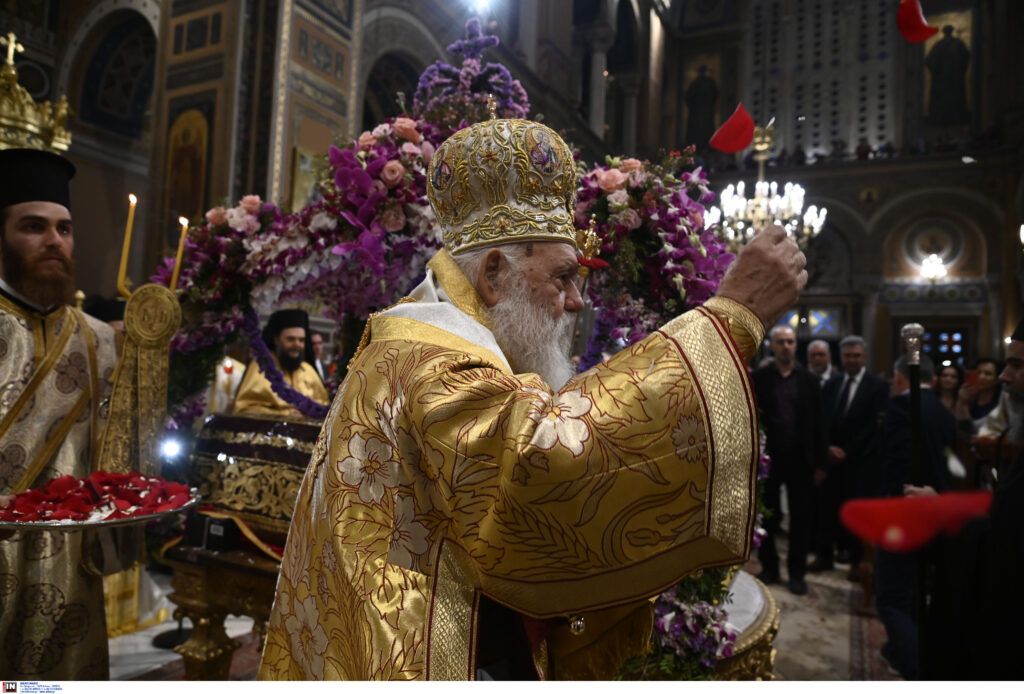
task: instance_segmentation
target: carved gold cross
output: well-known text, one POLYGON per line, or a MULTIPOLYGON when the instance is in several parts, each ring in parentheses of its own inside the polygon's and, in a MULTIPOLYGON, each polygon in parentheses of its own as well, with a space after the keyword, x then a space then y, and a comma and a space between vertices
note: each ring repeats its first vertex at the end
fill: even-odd
POLYGON ((14 32, 9 32, 4 36, 0 36, 0 45, 5 45, 7 48, 6 64, 14 66, 14 56, 15 52, 24 52, 24 46, 18 42, 14 32))

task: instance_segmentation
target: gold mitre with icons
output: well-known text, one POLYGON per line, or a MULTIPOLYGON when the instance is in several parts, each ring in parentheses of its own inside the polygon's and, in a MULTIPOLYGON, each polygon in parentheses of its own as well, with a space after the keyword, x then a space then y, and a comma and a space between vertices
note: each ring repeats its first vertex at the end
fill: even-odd
POLYGON ((14 63, 14 55, 25 50, 13 32, 0 36, 0 47, 6 52, 6 59, 0 70, 0 149, 25 148, 47 150, 59 153, 67 150, 71 142, 71 136, 66 124, 70 111, 66 97, 62 95, 55 105, 46 100, 38 104, 25 88, 18 83, 18 73, 14 63))
POLYGON ((571 151, 559 135, 541 123, 520 119, 498 119, 493 117, 456 132, 440 145, 430 163, 427 178, 427 194, 442 232, 444 247, 453 255, 493 245, 530 241, 561 241, 577 246, 577 236, 574 224, 577 183, 576 167, 571 151))

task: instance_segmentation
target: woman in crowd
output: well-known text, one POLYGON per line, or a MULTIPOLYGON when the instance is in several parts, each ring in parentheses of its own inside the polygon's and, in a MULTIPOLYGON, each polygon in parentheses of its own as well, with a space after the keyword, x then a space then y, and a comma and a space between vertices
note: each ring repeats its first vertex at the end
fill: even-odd
POLYGON ((941 368, 939 372, 936 393, 941 403, 952 413, 954 412, 960 387, 963 382, 963 372, 959 365, 955 364, 949 364, 941 368))

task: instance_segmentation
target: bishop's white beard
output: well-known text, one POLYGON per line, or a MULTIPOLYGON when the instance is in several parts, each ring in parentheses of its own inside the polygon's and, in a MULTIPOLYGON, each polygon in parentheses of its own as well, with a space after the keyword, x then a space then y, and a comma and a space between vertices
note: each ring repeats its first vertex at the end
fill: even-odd
POLYGON ((522 274, 512 271, 506 279, 509 289, 504 298, 490 309, 495 339, 519 373, 537 373, 553 389, 558 391, 576 372, 569 356, 576 314, 565 312, 558 318, 553 318, 544 307, 535 305, 531 299, 529 288, 522 274))

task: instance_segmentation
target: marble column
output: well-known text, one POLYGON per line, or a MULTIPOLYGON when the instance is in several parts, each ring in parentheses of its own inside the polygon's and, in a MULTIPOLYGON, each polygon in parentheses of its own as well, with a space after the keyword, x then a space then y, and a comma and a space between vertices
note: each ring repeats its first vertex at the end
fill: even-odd
POLYGON ((537 64, 538 32, 539 17, 538 8, 539 0, 520 0, 519 7, 519 22, 518 41, 520 49, 524 55, 527 66, 532 70, 536 70, 537 64))
POLYGON ((590 87, 589 100, 589 124, 591 129, 599 138, 604 139, 606 88, 607 52, 614 40, 614 31, 606 25, 601 24, 587 29, 584 33, 584 39, 591 56, 589 82, 590 87))
POLYGON ((632 156, 636 155, 637 139, 637 120, 638 96, 641 85, 641 80, 639 75, 635 73, 625 73, 620 75, 616 73, 616 81, 623 93, 624 98, 623 103, 622 140, 623 155, 632 156))

